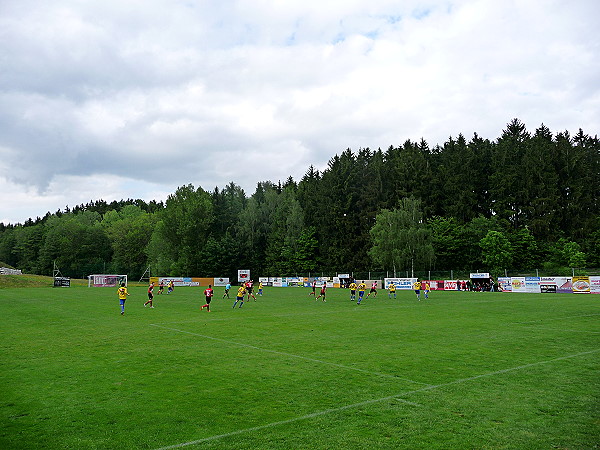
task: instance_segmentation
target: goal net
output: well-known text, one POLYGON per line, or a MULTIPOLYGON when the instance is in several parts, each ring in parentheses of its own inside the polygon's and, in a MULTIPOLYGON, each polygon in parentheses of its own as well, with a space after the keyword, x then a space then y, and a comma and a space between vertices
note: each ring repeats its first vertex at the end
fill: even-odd
POLYGON ((123 281, 127 286, 127 275, 118 275, 98 274, 88 275, 88 287, 114 287, 119 286, 123 281))

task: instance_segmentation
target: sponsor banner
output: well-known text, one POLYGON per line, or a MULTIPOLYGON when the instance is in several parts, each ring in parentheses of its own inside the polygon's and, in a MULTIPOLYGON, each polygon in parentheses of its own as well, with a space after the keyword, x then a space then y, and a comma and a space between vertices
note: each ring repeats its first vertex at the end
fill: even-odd
POLYGON ((250 270, 238 270, 238 282, 245 282, 249 280, 250 280, 250 270))
POLYGON ((591 276, 590 279, 590 293, 595 294, 600 294, 600 276, 591 276))
POLYGON ((444 290, 457 290, 457 280, 444 280, 444 290))
POLYGON ((349 279, 350 277, 350 275, 348 274, 339 274, 338 273, 337 278, 345 279, 349 279))
POLYGON ((572 289, 573 293, 584 293, 589 294, 590 292, 590 280, 588 276, 584 277, 578 276, 580 277, 573 277, 572 280, 572 289))
POLYGON ((473 279, 490 279, 490 274, 488 273, 470 273, 470 278, 473 279))
POLYGON ((213 281, 213 286, 226 286, 229 282, 229 278, 221 277, 217 278, 214 278, 213 281))
POLYGON ((430 287, 430 290, 444 290, 444 281, 442 280, 425 280, 421 283, 429 283, 430 287))
MULTIPOLYGON (((384 278, 384 289, 388 289, 390 283, 394 283, 397 290, 413 290, 413 285, 417 280, 417 278, 384 278)), ((367 285, 367 289, 370 289, 369 281, 371 280, 366 280, 365 283, 367 285)))
POLYGON ((512 292, 527 292, 526 290, 525 277, 511 277, 512 292))
POLYGON ((273 286, 273 282, 272 282, 270 277, 259 277, 259 283, 262 283, 264 287, 265 286, 273 286))
POLYGON ((499 277, 498 280, 498 284, 502 292, 512 292, 512 287, 511 278, 509 277, 499 277))
POLYGON ((540 277, 540 291, 543 293, 572 293, 572 285, 570 277, 540 277))
POLYGON ((526 277, 525 280, 525 291, 529 293, 539 293, 541 292, 540 281, 540 277, 526 277))
POLYGON ((121 284, 121 282, 126 282, 126 275, 92 275, 89 277, 93 277, 92 283, 94 287, 115 287, 121 284))
POLYGON ((540 282, 540 292, 543 293, 555 293, 557 292, 557 288, 556 284, 542 284, 542 282, 540 282))
POLYGON ((540 280, 540 292, 543 293, 555 293, 557 292, 557 288, 556 277, 541 277, 540 280))
POLYGON ((66 277, 54 277, 54 280, 53 287, 70 287, 70 278, 66 277))
POLYGON ((192 286, 197 287, 201 285, 200 280, 206 280, 206 285, 211 284, 212 279, 205 279, 185 277, 158 277, 159 285, 161 281, 167 286, 172 280, 175 287, 188 287, 192 286))
POLYGON ((299 277, 286 277, 288 278, 284 279, 288 286, 303 286, 304 283, 303 278, 299 277))
POLYGON ((557 284, 557 293, 571 293, 573 292, 572 285, 572 278, 570 277, 561 277, 556 279, 558 280, 557 284))

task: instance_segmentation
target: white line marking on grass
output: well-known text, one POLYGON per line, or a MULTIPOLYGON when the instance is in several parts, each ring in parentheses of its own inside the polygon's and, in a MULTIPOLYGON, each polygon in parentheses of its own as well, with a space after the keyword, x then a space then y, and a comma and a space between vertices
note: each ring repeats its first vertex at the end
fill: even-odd
POLYGON ((261 351, 309 361, 340 368, 382 377, 405 381, 415 384, 419 384, 429 386, 429 384, 388 374, 370 371, 358 368, 316 359, 294 354, 264 348, 251 345, 223 339, 201 334, 154 324, 149 325, 168 330, 188 334, 225 343, 261 351))
POLYGON ((317 412, 298 417, 254 427, 235 431, 187 442, 159 448, 158 450, 164 450, 184 447, 188 446, 212 441, 224 438, 252 432, 313 418, 329 414, 382 402, 388 401, 394 399, 412 405, 421 406, 404 400, 399 397, 432 390, 493 376, 537 366, 587 355, 599 352, 600 348, 592 351, 583 352, 534 363, 526 364, 515 367, 474 376, 436 385, 429 385, 419 389, 377 399, 374 399, 317 412))

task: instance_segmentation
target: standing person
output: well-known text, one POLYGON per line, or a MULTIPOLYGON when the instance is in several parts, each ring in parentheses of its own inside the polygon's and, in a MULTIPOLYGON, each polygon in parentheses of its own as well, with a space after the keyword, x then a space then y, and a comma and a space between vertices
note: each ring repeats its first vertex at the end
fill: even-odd
POLYGON ((206 307, 208 312, 210 312, 210 303, 214 294, 212 287, 213 286, 209 284, 207 289, 205 289, 204 294, 206 299, 206 303, 202 306, 201 306, 200 310, 202 310, 206 307))
POLYGON ((147 291, 148 299, 144 304, 144 308, 145 307, 149 304, 151 308, 155 308, 153 306, 153 296, 154 282, 152 282, 149 286, 147 291))
POLYGON ((396 287, 394 283, 395 282, 390 282, 390 283, 388 286, 388 296, 391 300, 392 295, 392 293, 395 300, 396 298, 396 287))
POLYGON ((356 294, 357 284, 353 281, 351 282, 349 286, 350 292, 350 299, 351 301, 355 301, 356 299, 356 294))
POLYGON ((357 304, 360 304, 363 299, 364 294, 366 289, 366 285, 363 280, 358 286, 359 300, 358 298, 357 304))
POLYGON ((231 284, 228 282, 225 287, 225 290, 222 298, 226 298, 224 297, 230 298, 229 295, 229 291, 231 287, 231 284))
POLYGON ((424 295, 425 299, 427 299, 429 298, 428 295, 430 291, 430 286, 429 281, 425 281, 424 288, 424 295))
POLYGON ((159 295, 163 294, 164 290, 164 282, 165 281, 161 280, 159 285, 159 289, 157 294, 159 295))
POLYGON ((239 308, 241 308, 244 302, 245 289, 245 285, 243 283, 238 289, 236 300, 233 305, 233 307, 234 309, 239 301, 240 303, 239 308))
POLYGON ((121 309, 121 315, 124 315, 125 306, 125 302, 129 294, 124 282, 123 281, 118 289, 118 295, 120 303, 121 309))
POLYGON ((323 282, 323 284, 321 288, 319 296, 315 298, 315 301, 322 297, 323 297, 323 302, 326 302, 326 298, 325 300, 326 294, 326 282, 323 282))
POLYGON ((263 286, 262 282, 259 281, 258 292, 259 296, 261 296, 262 298, 263 292, 263 286))
POLYGON ((413 284, 413 288, 417 297, 417 298, 420 302, 421 297, 420 299, 421 282, 417 279, 418 280, 414 283, 413 284))
POLYGON ((373 293, 375 298, 377 294, 377 281, 373 282, 369 293, 367 296, 367 299, 373 293))
POLYGON ((316 292, 315 294, 316 288, 316 280, 313 280, 312 287, 311 285, 312 291, 307 295, 311 296, 310 295, 316 296, 316 292))
POLYGON ((256 298, 253 293, 253 282, 254 281, 250 280, 246 283, 246 289, 248 302, 250 299, 251 296, 256 302, 256 298))
POLYGON ((170 280, 168 285, 168 289, 167 294, 171 294, 173 292, 174 288, 174 284, 173 280, 170 280))

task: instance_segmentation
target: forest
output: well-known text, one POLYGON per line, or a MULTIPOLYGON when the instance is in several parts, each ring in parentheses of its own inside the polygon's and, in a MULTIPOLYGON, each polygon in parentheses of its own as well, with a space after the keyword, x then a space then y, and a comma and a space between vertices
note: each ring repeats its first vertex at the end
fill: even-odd
POLYGON ((182 185, 163 202, 135 200, 112 201, 95 200, 18 224, 0 224, 0 260, 27 273, 51 275, 55 264, 64 276, 83 278, 92 273, 121 273, 137 279, 150 267, 153 276, 225 276, 235 281, 238 269, 250 269, 255 276, 273 276, 397 271, 489 271, 494 272, 543 270, 558 273, 569 268, 600 268, 600 142, 580 130, 573 137, 568 131, 553 133, 543 124, 531 133, 519 119, 511 120, 496 141, 475 135, 468 141, 462 134, 432 148, 423 140, 376 150, 365 148, 344 151, 332 157, 322 172, 311 166, 300 180, 260 181, 251 195, 232 182, 224 187, 207 190, 190 184, 182 185), (403 255, 406 248, 413 249, 410 256, 403 255))

